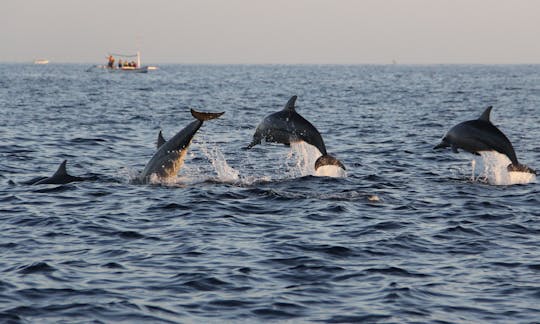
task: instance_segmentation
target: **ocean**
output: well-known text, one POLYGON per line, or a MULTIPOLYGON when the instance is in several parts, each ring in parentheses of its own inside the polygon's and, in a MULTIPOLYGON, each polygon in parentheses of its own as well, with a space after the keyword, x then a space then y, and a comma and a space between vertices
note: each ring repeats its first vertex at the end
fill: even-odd
POLYGON ((249 323, 272 322, 305 323, 536 323, 540 322, 540 187, 535 177, 514 181, 494 169, 507 164, 505 157, 432 150, 453 125, 479 117, 487 106, 492 105, 491 119, 512 142, 521 163, 540 169, 540 65, 164 65, 146 74, 89 72, 83 64, 0 64, 0 323, 249 323), (312 167, 319 152, 308 144, 283 145, 267 143, 245 151, 259 122, 268 114, 281 110, 291 95, 298 95, 297 111, 319 129, 329 152, 347 166, 343 175, 319 176, 312 167), (189 108, 207 112, 226 112, 221 118, 205 122, 193 140, 177 178, 161 183, 139 184, 135 180, 155 151, 158 132, 169 138, 193 121, 189 108), (68 173, 93 179, 61 185, 26 185, 31 178, 52 175, 63 160, 67 160, 68 173))

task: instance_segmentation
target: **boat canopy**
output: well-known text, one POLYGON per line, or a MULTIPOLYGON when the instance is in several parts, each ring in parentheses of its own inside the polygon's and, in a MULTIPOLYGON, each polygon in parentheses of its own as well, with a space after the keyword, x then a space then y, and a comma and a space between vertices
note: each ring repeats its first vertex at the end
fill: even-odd
POLYGON ((108 53, 109 56, 124 58, 136 58, 137 60, 137 67, 140 67, 141 65, 140 52, 138 51, 137 50, 136 54, 126 54, 112 53, 108 53))

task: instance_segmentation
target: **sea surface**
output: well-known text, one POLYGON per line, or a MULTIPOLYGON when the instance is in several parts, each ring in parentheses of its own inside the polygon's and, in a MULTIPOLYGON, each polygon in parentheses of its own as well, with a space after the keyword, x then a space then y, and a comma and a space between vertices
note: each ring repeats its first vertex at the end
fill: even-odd
POLYGON ((540 65, 441 65, 413 66, 391 65, 352 66, 312 65, 163 65, 147 74, 87 72, 88 65, 51 64, 47 65, 0 64, 0 323, 264 323, 540 323, 540 187, 535 177, 516 182, 495 180, 487 168, 502 157, 475 157, 467 152, 436 151, 432 149, 455 123, 478 118, 486 107, 493 104, 492 121, 511 139, 520 162, 540 170, 540 65), (245 151, 259 122, 267 115, 281 109, 292 95, 298 95, 297 111, 319 129, 330 153, 346 165, 345 175, 317 176, 312 167, 319 153, 307 144, 292 145, 266 144, 245 151), (218 119, 205 122, 195 137, 177 178, 163 183, 139 184, 135 180, 155 151, 159 129, 168 139, 194 120, 188 109, 226 113, 218 119), (65 158, 69 174, 89 177, 93 180, 62 185, 26 185, 31 178, 52 175, 65 158))

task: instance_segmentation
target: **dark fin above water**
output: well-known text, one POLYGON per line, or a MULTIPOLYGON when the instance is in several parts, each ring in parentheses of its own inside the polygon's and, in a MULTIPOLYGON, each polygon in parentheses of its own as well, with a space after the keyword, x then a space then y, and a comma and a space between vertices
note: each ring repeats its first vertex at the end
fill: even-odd
POLYGON ((157 141, 156 145, 157 143, 157 148, 159 149, 166 141, 163 136, 162 133, 161 129, 158 135, 157 141))
POLYGON ((219 117, 224 114, 224 112, 216 113, 212 113, 198 112, 193 109, 191 109, 191 112, 192 116, 200 121, 205 121, 215 119, 219 117))
POLYGON ((283 110, 290 110, 295 111, 295 103, 297 99, 297 96, 295 95, 291 97, 286 104, 283 110))
POLYGON ((52 177, 54 178, 57 177, 63 177, 68 176, 67 169, 66 171, 66 166, 67 160, 64 160, 60 165, 59 167, 52 177))
POLYGON ((510 172, 523 172, 530 173, 532 174, 537 175, 536 171, 532 169, 525 165, 521 164, 510 164, 507 166, 507 170, 510 172))
POLYGON ((64 160, 60 165, 56 172, 50 177, 49 178, 45 178, 34 183, 33 182, 34 185, 45 184, 62 184, 67 183, 72 181, 71 179, 72 177, 67 173, 66 166, 67 160, 64 160))
POLYGON ((479 118, 479 120, 483 120, 489 122, 490 122, 490 113, 493 107, 494 106, 488 106, 479 118))
POLYGON ((345 166, 338 160, 335 158, 329 155, 323 155, 317 159, 315 163, 315 170, 316 170, 321 167, 327 165, 332 165, 337 166, 343 169, 344 170, 346 170, 345 166))
POLYGON ((79 181, 92 180, 96 180, 98 176, 86 177, 78 177, 67 174, 66 166, 67 160, 64 160, 60 165, 58 169, 53 176, 49 177, 41 177, 41 179, 32 183, 28 182, 26 183, 35 185, 48 184, 66 184, 72 182, 79 181))

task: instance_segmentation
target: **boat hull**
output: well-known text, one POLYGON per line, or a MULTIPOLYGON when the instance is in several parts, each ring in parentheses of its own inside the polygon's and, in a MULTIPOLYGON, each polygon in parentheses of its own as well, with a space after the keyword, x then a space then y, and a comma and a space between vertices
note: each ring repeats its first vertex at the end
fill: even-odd
POLYGON ((150 67, 144 66, 140 68, 127 67, 123 68, 111 68, 107 66, 102 65, 98 65, 90 68, 86 71, 90 72, 98 70, 104 70, 111 73, 148 73, 150 67))

